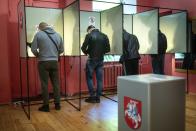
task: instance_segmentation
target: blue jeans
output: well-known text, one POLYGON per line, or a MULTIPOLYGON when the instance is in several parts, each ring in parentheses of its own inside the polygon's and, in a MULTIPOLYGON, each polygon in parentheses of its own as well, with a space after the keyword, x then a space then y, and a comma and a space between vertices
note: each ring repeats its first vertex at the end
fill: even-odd
POLYGON ((96 97, 100 98, 98 97, 100 97, 102 93, 103 83, 103 60, 100 60, 88 59, 86 65, 86 76, 87 84, 90 96, 90 97, 94 97, 95 95, 94 89, 93 78, 93 74, 95 70, 97 83, 96 97))

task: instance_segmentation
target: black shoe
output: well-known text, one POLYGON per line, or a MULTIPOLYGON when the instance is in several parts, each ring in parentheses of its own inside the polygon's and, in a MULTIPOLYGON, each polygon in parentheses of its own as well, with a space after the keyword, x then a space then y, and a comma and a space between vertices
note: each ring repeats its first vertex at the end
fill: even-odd
POLYGON ((85 99, 85 102, 90 103, 96 103, 96 98, 94 97, 87 97, 89 98, 85 99))
POLYGON ((100 103, 100 98, 96 97, 96 103, 100 103))
POLYGON ((55 103, 55 108, 56 110, 60 110, 61 108, 60 103, 55 103))
POLYGON ((44 112, 49 112, 50 110, 49 109, 49 105, 44 105, 38 108, 40 109, 37 110, 44 112))

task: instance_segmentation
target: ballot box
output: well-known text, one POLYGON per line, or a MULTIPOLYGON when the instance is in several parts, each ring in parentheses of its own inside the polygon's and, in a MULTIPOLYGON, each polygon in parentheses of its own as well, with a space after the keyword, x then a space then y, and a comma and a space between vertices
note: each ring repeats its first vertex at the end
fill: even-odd
POLYGON ((185 131, 185 79, 180 77, 152 74, 142 74, 144 75, 121 76, 118 77, 117 90, 118 88, 118 131, 185 131))

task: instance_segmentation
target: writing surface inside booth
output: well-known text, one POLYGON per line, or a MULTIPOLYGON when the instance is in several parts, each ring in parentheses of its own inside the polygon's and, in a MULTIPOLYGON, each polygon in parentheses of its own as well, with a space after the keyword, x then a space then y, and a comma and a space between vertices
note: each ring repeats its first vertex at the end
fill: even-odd
POLYGON ((139 54, 157 54, 157 50, 158 36, 158 10, 156 9, 148 11, 147 11, 133 15, 133 34, 136 35, 140 44, 139 54))
POLYGON ((122 32, 123 24, 122 26, 123 12, 122 5, 117 5, 117 6, 110 9, 105 10, 101 12, 101 31, 106 34, 107 34, 110 42, 110 45, 111 49, 110 54, 122 54, 122 32))
MULTIPOLYGON (((95 28, 100 30, 100 13, 98 12, 92 12, 80 11, 80 37, 81 47, 85 39, 86 33, 87 35, 87 28, 90 24, 91 25, 95 26, 95 28)), ((81 54, 83 55, 82 51, 81 54)))
POLYGON ((78 56, 80 55, 79 38, 79 7, 79 3, 78 1, 73 3, 64 9, 63 8, 64 22, 64 49, 65 55, 72 56, 78 56))
MULTIPOLYGON (((34 36, 39 30, 38 31, 38 26, 40 22, 46 22, 50 26, 58 33, 63 37, 63 21, 62 10, 60 9, 41 8, 34 7, 26 7, 26 23, 27 41, 28 43, 32 43, 34 36)), ((28 56, 30 57, 34 57, 34 56, 31 51, 29 47, 28 50, 28 56)))

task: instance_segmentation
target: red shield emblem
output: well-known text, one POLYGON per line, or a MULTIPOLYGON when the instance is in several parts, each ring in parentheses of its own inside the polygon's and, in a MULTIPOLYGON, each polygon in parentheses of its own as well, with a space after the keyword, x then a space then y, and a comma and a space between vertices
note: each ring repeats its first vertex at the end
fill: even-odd
POLYGON ((124 96, 124 111, 125 117, 124 117, 126 122, 129 127, 133 129, 137 129, 140 128, 142 119, 141 112, 142 114, 142 105, 141 101, 136 100, 126 96, 124 96))

